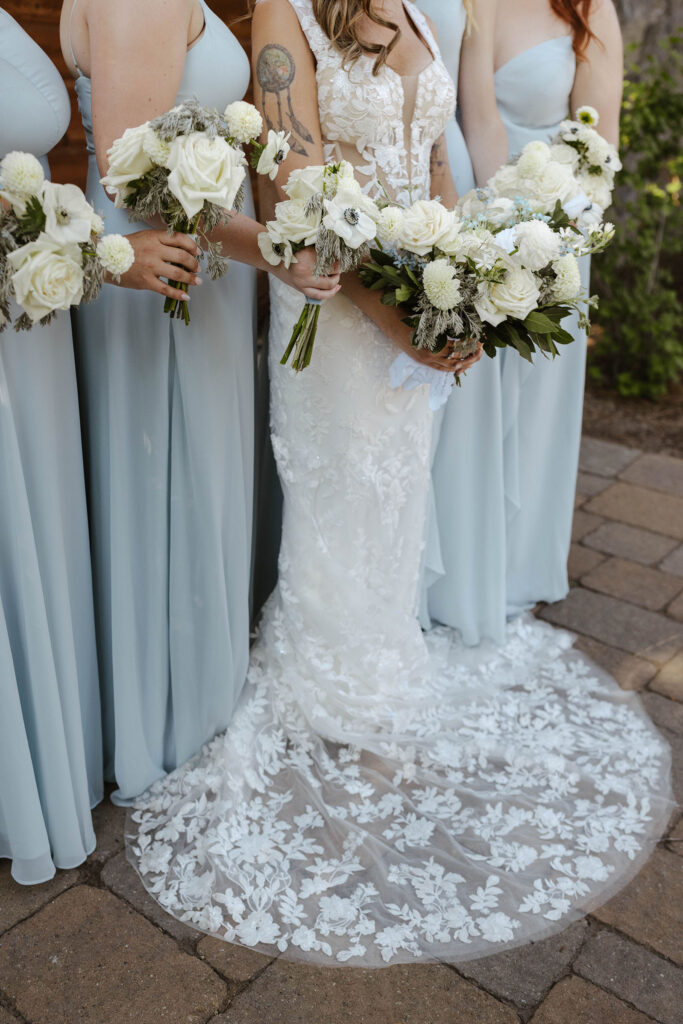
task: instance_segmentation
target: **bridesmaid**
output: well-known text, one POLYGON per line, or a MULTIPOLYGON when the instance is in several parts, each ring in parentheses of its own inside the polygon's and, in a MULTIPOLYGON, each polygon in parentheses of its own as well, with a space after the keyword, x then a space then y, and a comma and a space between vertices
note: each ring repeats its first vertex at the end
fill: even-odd
MULTIPOLYGON (((623 68, 621 33, 612 0, 518 0, 514 5, 498 0, 476 0, 477 29, 465 37, 461 56, 460 85, 462 120, 477 184, 483 184, 500 165, 532 139, 548 140, 557 130, 561 121, 586 103, 599 109, 601 131, 610 142, 617 144, 623 68)), ((494 361, 500 371, 506 531, 505 612, 511 616, 541 601, 557 601, 568 593, 567 567, 580 439, 585 368, 586 338, 574 317, 566 323, 576 339, 555 361, 537 359, 533 367, 510 350, 494 361)), ((454 472, 451 479, 439 478, 435 498, 441 519, 461 484, 454 472)), ((440 585, 455 600, 464 592, 456 563, 446 565, 446 576, 440 585)), ((447 419, 459 397, 457 392, 447 407, 447 419)), ((581 270, 588 290, 588 260, 581 270)))
MULTIPOLYGON (((81 863, 95 846, 90 809, 102 799, 101 726, 89 549, 76 382, 69 314, 61 311, 50 325, 17 334, 9 326, 0 336, 0 765, 0 857, 12 859, 12 877, 24 885, 50 880, 57 868, 71 868, 81 863)), ((70 115, 69 99, 60 74, 45 54, 6 12, 0 8, 0 92, 4 100, 0 126, 0 158, 13 149, 32 152, 48 171, 46 155, 66 132, 70 115)))
MULTIPOLYGON (((486 637, 502 643, 505 624, 505 518, 504 514, 500 371, 494 360, 483 359, 434 419, 434 456, 432 477, 435 500, 428 522, 421 608, 421 618, 424 628, 437 621, 459 629, 466 644, 475 645, 486 637)), ((476 30, 472 0, 419 0, 419 6, 432 18, 436 26, 442 55, 457 87, 462 40, 476 30)), ((460 124, 454 118, 446 132, 450 166, 460 196, 475 186, 471 161, 460 124)))
MULTIPOLYGON (((102 677, 106 777, 117 780, 116 802, 127 803, 167 771, 184 762, 227 723, 244 681, 248 662, 254 427, 255 272, 234 262, 223 280, 206 283, 193 304, 191 325, 169 320, 158 297, 105 288, 100 299, 77 315, 77 355, 85 421, 100 673, 102 677)), ((243 95, 249 83, 249 62, 235 38, 202 0, 69 0, 65 0, 61 20, 62 49, 74 75, 90 155, 87 192, 111 231, 130 231, 127 214, 114 208, 99 184, 110 144, 127 127, 136 125, 191 97, 220 110, 243 95)), ((267 270, 255 241, 261 225, 241 214, 219 233, 231 257, 267 270)), ((316 298, 336 291, 337 278, 315 282, 306 258, 279 274, 316 298)), ((191 257, 187 273, 196 284, 197 261, 191 257)))

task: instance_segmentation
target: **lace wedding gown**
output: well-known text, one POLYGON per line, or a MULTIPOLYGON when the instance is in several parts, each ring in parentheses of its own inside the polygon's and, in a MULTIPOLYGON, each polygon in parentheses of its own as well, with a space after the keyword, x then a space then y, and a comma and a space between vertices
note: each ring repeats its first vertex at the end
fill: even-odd
MULTIPOLYGON (((388 370, 397 350, 365 316, 340 295, 323 306, 313 364, 300 376, 277 363, 301 306, 301 297, 276 281, 272 283, 272 435, 285 501, 279 585, 267 604, 242 700, 228 730, 208 744, 197 758, 151 787, 129 819, 128 853, 149 892, 175 917, 224 940, 305 960, 373 966, 438 958, 456 961, 480 956, 557 931, 625 883, 647 857, 670 812, 668 749, 636 701, 572 648, 569 636, 531 618, 515 621, 502 648, 467 648, 446 628, 423 636, 415 616, 428 486, 432 417, 423 388, 409 393, 388 386, 388 370)), ((404 82, 387 67, 374 77, 370 58, 346 69, 313 18, 309 0, 292 0, 317 61, 320 114, 328 157, 342 148, 366 174, 399 194, 410 183, 415 197, 429 195, 429 150, 452 114, 453 88, 426 22, 412 3, 407 10, 435 55, 418 79, 404 82)))

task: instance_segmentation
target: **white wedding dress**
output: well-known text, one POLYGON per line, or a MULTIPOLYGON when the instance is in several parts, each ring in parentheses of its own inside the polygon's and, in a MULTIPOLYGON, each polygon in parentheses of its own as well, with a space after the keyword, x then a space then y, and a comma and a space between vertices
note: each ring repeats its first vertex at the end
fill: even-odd
MULTIPOLYGON (((231 725, 188 764, 156 783, 139 801, 129 820, 128 853, 149 892, 175 917, 224 940, 319 963, 373 966, 438 958, 454 962, 483 955, 557 931, 625 883, 646 859, 670 815, 669 750, 636 701, 572 648, 570 636, 528 617, 511 624, 504 647, 468 648, 447 628, 423 636, 415 616, 429 479, 432 418, 424 386, 412 392, 390 389, 387 377, 397 349, 346 298, 338 296, 323 306, 314 359, 300 376, 278 363, 301 306, 300 296, 274 280, 271 293, 272 436, 285 502, 279 585, 266 606, 245 690, 231 725)), ((387 67, 373 77, 371 58, 345 68, 314 19, 309 0, 292 0, 316 59, 320 114, 327 155, 350 154, 369 182, 378 176, 392 192, 429 196, 429 151, 453 112, 453 88, 423 15, 407 2, 410 16, 433 51, 434 60, 415 81, 403 81, 387 67)))

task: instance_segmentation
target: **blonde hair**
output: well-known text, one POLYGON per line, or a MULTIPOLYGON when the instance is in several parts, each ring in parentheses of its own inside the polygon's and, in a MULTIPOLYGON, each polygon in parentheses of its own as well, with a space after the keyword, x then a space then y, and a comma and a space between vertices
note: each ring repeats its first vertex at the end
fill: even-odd
MULTIPOLYGON (((385 63, 400 39, 401 31, 397 24, 381 16, 373 10, 372 0, 312 0, 312 8, 317 21, 323 31, 346 60, 353 62, 363 55, 372 54, 376 57, 373 70, 375 75, 385 63), (364 15, 376 24, 394 31, 392 39, 387 44, 371 43, 362 40, 358 29, 364 15)), ((468 30, 474 23, 474 0, 463 0, 467 16, 468 30)))

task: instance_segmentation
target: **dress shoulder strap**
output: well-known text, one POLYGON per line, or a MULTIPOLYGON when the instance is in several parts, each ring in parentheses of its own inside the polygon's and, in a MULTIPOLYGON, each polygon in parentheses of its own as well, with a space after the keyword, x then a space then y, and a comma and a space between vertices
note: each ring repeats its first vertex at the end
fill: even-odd
POLYGON ((73 15, 79 0, 73 0, 73 1, 69 15, 68 24, 68 39, 70 52, 73 64, 79 76, 84 77, 75 56, 72 41, 72 27, 73 15))
POLYGON ((318 65, 329 63, 339 56, 333 45, 320 26, 313 11, 311 0, 289 0, 299 20, 302 29, 318 65))
POLYGON ((437 41, 428 19, 425 14, 416 4, 413 0, 403 0, 408 15, 410 19, 417 28, 431 51, 434 59, 440 58, 440 49, 437 41))

